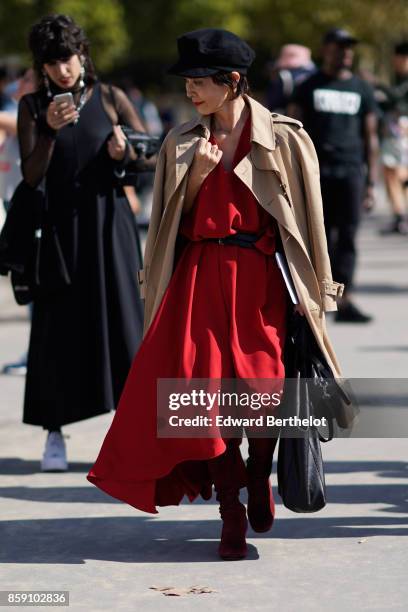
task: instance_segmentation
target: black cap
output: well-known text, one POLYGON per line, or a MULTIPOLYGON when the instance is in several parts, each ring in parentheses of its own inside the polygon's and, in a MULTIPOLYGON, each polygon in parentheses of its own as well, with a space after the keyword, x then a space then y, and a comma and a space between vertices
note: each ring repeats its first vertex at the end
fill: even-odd
POLYGON ((351 35, 351 33, 344 29, 338 28, 332 28, 324 35, 323 40, 323 44, 334 43, 349 45, 356 44, 360 41, 358 39, 351 35))
POLYGON ((168 73, 190 78, 211 76, 221 71, 229 72, 236 71, 243 75, 247 74, 248 69, 255 57, 255 52, 246 42, 231 32, 221 29, 207 28, 186 33, 177 38, 177 43, 179 55, 179 61, 169 68, 168 73))

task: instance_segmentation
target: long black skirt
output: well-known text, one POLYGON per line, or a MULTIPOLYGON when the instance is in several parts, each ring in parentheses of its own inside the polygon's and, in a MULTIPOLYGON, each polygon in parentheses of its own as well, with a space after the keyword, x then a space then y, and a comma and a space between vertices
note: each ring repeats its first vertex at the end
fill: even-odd
POLYGON ((64 222, 60 220, 58 230, 63 248, 69 253, 72 278, 71 286, 52 294, 43 295, 34 300, 24 404, 23 422, 49 429, 76 422, 108 412, 116 407, 134 356, 141 342, 143 326, 143 304, 140 300, 136 273, 142 266, 138 228, 127 200, 123 195, 92 194, 88 193, 84 201, 76 209, 76 214, 64 222))

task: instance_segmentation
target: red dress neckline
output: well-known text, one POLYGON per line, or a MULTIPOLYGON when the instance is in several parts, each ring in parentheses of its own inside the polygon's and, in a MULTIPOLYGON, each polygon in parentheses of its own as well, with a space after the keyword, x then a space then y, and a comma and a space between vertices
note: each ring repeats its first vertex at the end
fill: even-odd
MULTIPOLYGON (((231 169, 227 170, 224 165, 222 157, 219 163, 225 173, 230 173, 234 171, 234 169, 239 163, 249 152, 251 148, 250 131, 251 133, 251 113, 249 112, 241 133, 237 146, 234 153, 232 165, 231 169)), ((212 131, 209 140, 212 144, 218 144, 212 131)))

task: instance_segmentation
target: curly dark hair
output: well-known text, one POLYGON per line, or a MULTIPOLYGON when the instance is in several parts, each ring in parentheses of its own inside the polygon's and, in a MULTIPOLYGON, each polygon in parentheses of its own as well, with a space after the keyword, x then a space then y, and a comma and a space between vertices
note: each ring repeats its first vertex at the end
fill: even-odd
POLYGON ((43 65, 54 61, 67 59, 73 55, 77 54, 84 57, 85 79, 86 83, 92 83, 96 81, 96 76, 93 64, 89 54, 89 50, 90 44, 83 29, 69 16, 60 14, 53 14, 44 17, 39 21, 33 25, 29 33, 28 43, 33 59, 33 66, 40 86, 43 86, 43 65))
POLYGON ((237 98, 244 94, 250 94, 250 89, 247 77, 244 75, 240 75, 240 79, 237 84, 232 77, 230 72, 221 71, 212 76, 213 82, 219 85, 223 84, 228 86, 233 94, 233 98, 237 98), (234 92, 234 88, 236 84, 236 90, 234 94, 234 92))

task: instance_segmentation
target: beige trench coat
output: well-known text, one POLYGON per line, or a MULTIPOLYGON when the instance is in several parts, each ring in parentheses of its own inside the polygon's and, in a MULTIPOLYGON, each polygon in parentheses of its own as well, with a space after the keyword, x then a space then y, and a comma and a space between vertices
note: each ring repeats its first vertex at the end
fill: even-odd
MULTIPOLYGON (((311 140, 299 121, 281 115, 273 114, 251 97, 243 96, 251 111, 251 151, 235 167, 234 172, 252 192, 261 206, 276 219, 286 257, 298 296, 317 341, 336 377, 341 377, 340 367, 327 334, 324 311, 337 310, 336 297, 342 294, 343 286, 332 279, 324 227, 318 160, 311 140)), ((176 240, 181 216, 186 212, 185 197, 189 169, 193 161, 196 145, 200 137, 210 138, 210 117, 199 117, 171 130, 165 140, 159 154, 155 178, 151 220, 148 231, 144 259, 144 268, 138 273, 141 296, 145 304, 144 336, 146 334, 163 297, 173 272, 176 240)))

